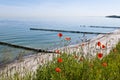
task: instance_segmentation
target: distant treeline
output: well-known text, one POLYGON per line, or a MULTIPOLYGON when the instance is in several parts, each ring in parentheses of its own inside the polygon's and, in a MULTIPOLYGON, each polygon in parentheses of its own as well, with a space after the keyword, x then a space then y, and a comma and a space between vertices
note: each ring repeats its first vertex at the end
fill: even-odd
POLYGON ((120 16, 114 15, 109 15, 111 16, 107 16, 105 17, 112 18, 120 18, 120 16))

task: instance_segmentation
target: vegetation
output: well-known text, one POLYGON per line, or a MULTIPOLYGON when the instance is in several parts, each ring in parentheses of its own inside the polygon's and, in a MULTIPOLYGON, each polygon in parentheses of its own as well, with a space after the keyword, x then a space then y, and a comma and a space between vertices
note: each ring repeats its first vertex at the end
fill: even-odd
MULTIPOLYGON (((6 77, 0 78, 2 80, 7 80, 5 79, 14 80, 119 80, 120 70, 120 42, 119 42, 114 49, 112 49, 108 55, 104 55, 102 52, 98 53, 97 52, 95 57, 90 59, 86 58, 82 55, 78 55, 75 53, 71 54, 67 53, 62 53, 58 50, 56 50, 57 57, 53 57, 55 58, 51 61, 46 63, 46 64, 39 66, 35 73, 25 71, 24 76, 25 77, 21 77, 17 71, 16 72, 14 75, 10 76, 7 79, 6 77)), ((98 42, 97 45, 101 49, 103 48, 105 51, 106 46, 101 44, 101 42, 98 42)), ((65 40, 67 40, 69 44, 69 41, 72 39, 68 37, 66 37, 65 40)), ((57 35, 61 38, 63 35, 61 33, 57 35)), ((4 76, 4 73, 3 75, 0 76, 4 76)), ((82 46, 84 46, 83 43, 82 46)))
POLYGON ((48 63, 48 64, 41 67, 41 66, 38 68, 35 80, 119 80, 120 70, 120 43, 118 43, 118 45, 112 50, 111 50, 110 54, 104 57, 104 58, 98 54, 95 59, 87 60, 89 59, 84 59, 83 57, 79 58, 77 56, 68 54, 61 54, 55 59, 51 62, 48 63))
MULTIPOLYGON (((120 70, 120 53, 120 41, 117 46, 116 44, 116 48, 113 49, 109 54, 110 55, 104 55, 104 54, 100 52, 101 53, 96 53, 96 57, 94 58, 88 59, 81 55, 77 55, 76 53, 71 54, 65 53, 61 54, 57 49, 57 54, 58 54, 57 58, 53 58, 55 59, 51 62, 49 62, 45 65, 41 66, 37 69, 36 74, 34 80, 119 80, 120 70)), ((99 41, 97 44, 98 48, 99 46, 101 50, 104 49, 105 51, 106 46, 104 45, 99 41)), ((61 38, 62 37, 61 33, 57 35, 61 38)), ((70 38, 68 39, 64 38, 68 41, 70 40, 70 38)), ((83 44, 82 46, 84 46, 83 44)))

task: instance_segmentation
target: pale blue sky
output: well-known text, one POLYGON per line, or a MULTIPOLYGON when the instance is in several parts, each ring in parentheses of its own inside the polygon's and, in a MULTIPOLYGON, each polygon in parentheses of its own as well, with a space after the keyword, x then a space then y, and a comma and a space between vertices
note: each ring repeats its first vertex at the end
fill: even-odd
POLYGON ((53 19, 68 18, 68 17, 72 19, 73 18, 79 18, 81 16, 99 16, 114 15, 120 15, 120 0, 0 0, 0 18, 26 18, 49 19, 53 19))

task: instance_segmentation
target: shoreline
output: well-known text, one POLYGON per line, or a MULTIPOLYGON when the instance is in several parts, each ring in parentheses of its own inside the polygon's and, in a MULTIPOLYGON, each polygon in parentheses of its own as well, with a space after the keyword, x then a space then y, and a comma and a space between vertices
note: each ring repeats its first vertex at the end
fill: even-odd
MULTIPOLYGON (((110 50, 116 46, 116 45, 120 40, 120 34, 119 36, 120 30, 116 30, 111 33, 113 34, 100 34, 97 36, 93 38, 87 42, 80 43, 75 45, 70 45, 66 47, 61 48, 58 50, 71 54, 72 54, 75 50, 77 54, 78 53, 80 52, 79 47, 80 48, 82 44, 84 44, 83 49, 84 54, 82 55, 85 57, 90 56, 88 57, 92 57, 96 56, 97 53, 96 52, 94 49, 95 46, 98 41, 99 41, 103 44, 105 44, 107 49, 105 53, 102 54, 105 55, 109 54, 110 50), (107 43, 110 42, 109 45, 110 43, 109 47, 107 43), (77 46, 78 48, 76 48, 77 46), (110 44, 111 43, 113 44, 110 44)), ((7 72, 9 70, 13 71, 14 74, 14 69, 21 72, 23 75, 24 69, 26 69, 31 72, 33 72, 39 67, 37 66, 45 64, 49 61, 52 61, 54 57, 57 57, 57 54, 55 53, 37 53, 39 54, 35 54, 27 56, 21 59, 21 61, 17 60, 14 61, 14 62, 7 65, 5 65, 7 66, 3 68, 5 69, 0 70, 0 71, 7 72)))

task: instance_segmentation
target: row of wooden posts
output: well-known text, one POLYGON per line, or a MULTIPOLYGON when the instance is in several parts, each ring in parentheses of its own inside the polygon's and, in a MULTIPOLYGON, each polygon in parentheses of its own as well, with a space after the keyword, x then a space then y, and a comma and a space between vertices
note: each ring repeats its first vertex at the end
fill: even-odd
MULTIPOLYGON (((34 28, 30 28, 30 30, 35 30, 46 31, 59 32, 64 32, 73 33, 77 33, 90 34, 112 34, 110 33, 96 32, 86 32, 78 31, 64 30, 60 30, 50 29, 46 29, 34 28)), ((21 49, 31 50, 36 52, 40 52, 51 53, 55 53, 53 51, 49 51, 41 49, 39 49, 28 47, 17 45, 5 42, 1 42, 0 40, 0 45, 4 45, 16 48, 23 48, 21 49)), ((101 26, 88 26, 80 25, 80 27, 87 27, 100 28, 107 28, 120 29, 120 27, 115 27, 101 26)))

